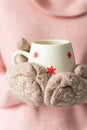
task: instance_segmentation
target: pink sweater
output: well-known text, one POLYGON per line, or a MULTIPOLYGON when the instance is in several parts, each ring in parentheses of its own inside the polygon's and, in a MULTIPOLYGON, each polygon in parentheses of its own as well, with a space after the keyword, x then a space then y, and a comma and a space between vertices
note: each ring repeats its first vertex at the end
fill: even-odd
POLYGON ((10 66, 11 62, 11 57, 13 53, 16 49, 17 44, 21 37, 25 37, 29 42, 35 41, 39 39, 57 38, 58 39, 67 39, 71 41, 72 42, 76 60, 77 65, 78 64, 87 64, 87 0, 0 0, 0 130, 87 130, 87 104, 85 103, 71 107, 67 108, 53 108, 48 107, 43 104, 41 107, 37 108, 29 106, 18 100, 13 95, 9 89, 7 82, 5 79, 5 75, 6 69, 10 66))

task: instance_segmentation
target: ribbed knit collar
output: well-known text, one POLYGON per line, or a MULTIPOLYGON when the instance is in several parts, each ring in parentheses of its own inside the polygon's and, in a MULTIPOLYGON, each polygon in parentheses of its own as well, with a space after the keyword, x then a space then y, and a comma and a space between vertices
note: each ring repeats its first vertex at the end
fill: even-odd
POLYGON ((67 17, 77 16, 82 14, 87 13, 87 0, 31 0, 32 2, 42 9, 50 14, 58 16, 66 16, 64 17, 68 16, 67 17))

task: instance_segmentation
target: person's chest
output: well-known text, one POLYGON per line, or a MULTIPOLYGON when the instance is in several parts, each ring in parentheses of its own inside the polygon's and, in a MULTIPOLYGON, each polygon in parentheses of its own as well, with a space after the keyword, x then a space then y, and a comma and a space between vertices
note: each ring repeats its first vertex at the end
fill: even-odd
POLYGON ((0 21, 1 27, 1 48, 1 52, 4 59, 6 65, 9 66, 11 61, 11 57, 14 51, 16 50, 17 44, 19 41, 21 37, 23 37, 27 39, 30 43, 33 41, 35 41, 41 39, 46 39, 50 38, 50 39, 54 38, 59 39, 67 39, 71 41, 73 46, 74 51, 76 60, 76 63, 87 63, 87 57, 86 59, 87 51, 87 29, 86 31, 87 23, 87 15, 81 16, 82 17, 70 18, 66 18, 56 17, 52 16, 40 11, 40 9, 34 6, 30 3, 24 2, 26 3, 22 3, 25 1, 19 2, 16 1, 12 3, 8 3, 3 6, 2 7, 2 16, 0 16, 1 22, 0 21))
POLYGON ((17 106, 16 106, 12 108, 2 109, 0 109, 0 129, 3 130, 17 130, 15 129, 22 130, 87 130, 87 106, 85 105, 77 105, 73 107, 65 108, 57 108, 45 106, 37 107, 37 108, 29 106, 25 104, 17 106), (5 122, 5 126, 4 124, 5 122))

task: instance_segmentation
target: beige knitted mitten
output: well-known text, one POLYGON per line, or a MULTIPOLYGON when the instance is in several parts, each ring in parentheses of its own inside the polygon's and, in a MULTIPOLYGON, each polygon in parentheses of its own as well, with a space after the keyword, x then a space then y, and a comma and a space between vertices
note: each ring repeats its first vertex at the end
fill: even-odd
POLYGON ((85 101, 86 99, 87 101, 87 80, 85 79, 87 76, 87 66, 83 65, 78 65, 76 68, 74 73, 68 72, 63 72, 56 74, 50 78, 45 89, 44 96, 44 102, 48 105, 54 106, 61 107, 71 106, 72 105, 81 103, 85 101))
POLYGON ((36 106, 42 105, 41 104, 43 101, 44 94, 44 90, 46 86, 47 82, 49 78, 49 77, 46 72, 45 68, 34 63, 30 63, 26 62, 27 63, 23 63, 20 65, 10 67, 7 72, 7 77, 10 88, 15 95, 20 99, 28 104, 36 106))

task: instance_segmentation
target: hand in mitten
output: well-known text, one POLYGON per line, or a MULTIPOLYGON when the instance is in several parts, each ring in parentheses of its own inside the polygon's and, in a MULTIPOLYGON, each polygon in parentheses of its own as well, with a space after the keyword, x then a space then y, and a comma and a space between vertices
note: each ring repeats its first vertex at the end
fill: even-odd
POLYGON ((23 64, 16 66, 12 66, 9 70, 8 68, 7 76, 9 85, 13 93, 20 99, 30 105, 37 106, 41 105, 43 102, 43 95, 45 87, 49 78, 49 77, 46 72, 45 68, 34 63, 30 63, 26 62, 27 63, 21 63, 23 64))
POLYGON ((84 102, 87 98, 87 66, 85 65, 78 65, 75 69, 74 73, 68 72, 64 72, 56 74, 50 78, 45 89, 44 96, 44 101, 47 105, 61 107, 72 106, 70 105, 78 104, 84 102))
MULTIPOLYGON (((21 56, 19 54, 16 60, 18 65, 12 66, 8 69, 7 74, 7 78, 10 88, 15 95, 20 99, 28 104, 35 106, 38 106, 42 104, 43 102, 43 95, 45 87, 49 78, 48 74, 46 72, 45 68, 41 66, 34 63, 29 63, 24 61, 28 61, 27 60, 24 56, 21 56), (24 63, 22 62, 26 62, 24 63)), ((29 51, 29 47, 28 42, 24 39, 22 39, 20 43, 18 45, 18 49, 26 51, 29 51)))

